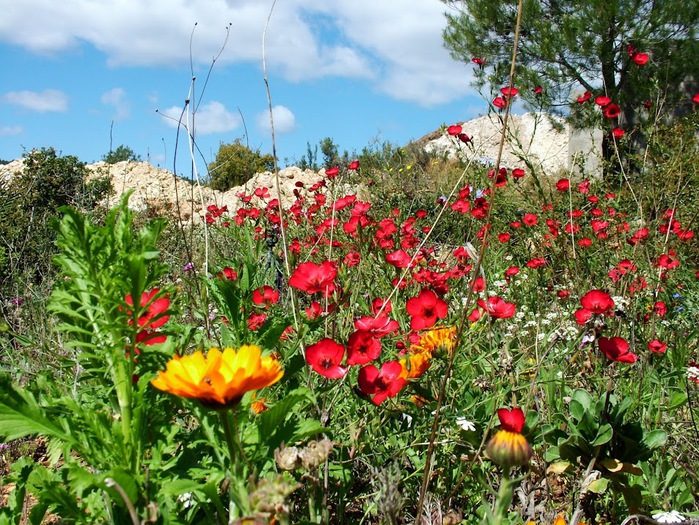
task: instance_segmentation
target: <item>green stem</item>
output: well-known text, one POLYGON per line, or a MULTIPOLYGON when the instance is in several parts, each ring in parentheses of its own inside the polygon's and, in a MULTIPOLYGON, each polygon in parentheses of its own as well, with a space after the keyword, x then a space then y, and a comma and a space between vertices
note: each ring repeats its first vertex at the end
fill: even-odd
POLYGON ((231 464, 232 466, 236 464, 235 443, 235 439, 233 429, 232 430, 231 417, 234 410, 226 409, 219 412, 219 413, 224 432, 225 437, 228 448, 231 464))
MULTIPOLYGON (((115 356, 113 367, 113 379, 120 411, 121 424, 124 444, 126 450, 130 457, 130 467, 135 468, 133 455, 134 449, 132 439, 133 385, 132 373, 130 369, 126 356, 115 356)), ((116 350, 123 352, 123 349, 116 350)))
POLYGON ((494 520, 491 525, 499 525, 506 522, 507 513, 512 501, 513 493, 513 488, 517 481, 510 478, 511 467, 505 467, 503 473, 497 498, 494 504, 494 509, 493 516, 494 520))
POLYGON ((236 452, 236 433, 233 427, 232 418, 235 417, 235 407, 223 410, 219 412, 220 417, 228 449, 230 462, 230 473, 231 477, 229 485, 229 501, 230 519, 236 518, 242 505, 242 501, 238 498, 238 490, 242 480, 242 475, 240 462, 236 452))

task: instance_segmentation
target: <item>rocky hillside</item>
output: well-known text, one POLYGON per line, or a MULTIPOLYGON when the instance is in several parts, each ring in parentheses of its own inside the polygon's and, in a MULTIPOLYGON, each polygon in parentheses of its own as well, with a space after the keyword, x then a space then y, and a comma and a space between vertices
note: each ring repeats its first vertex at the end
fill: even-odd
MULTIPOLYGON (((222 192, 199 186, 179 177, 168 171, 145 162, 120 162, 112 165, 100 162, 86 166, 96 175, 110 175, 115 192, 110 203, 117 202, 126 191, 135 190, 129 202, 133 208, 139 210, 154 208, 187 221, 204 216, 207 205, 227 206, 232 211, 237 209, 241 202, 239 194, 244 193, 249 195, 258 187, 267 187, 271 195, 276 197, 276 184, 274 175, 270 172, 257 174, 244 185, 222 192)), ((538 168, 549 175, 571 168, 573 149, 570 131, 562 121, 543 115, 529 113, 521 116, 511 116, 508 127, 508 142, 503 153, 502 165, 509 167, 525 167, 521 159, 525 156, 538 168)), ((492 164, 497 157, 500 139, 500 123, 497 115, 488 115, 463 123, 463 132, 473 140, 468 145, 462 144, 457 148, 453 137, 449 137, 443 130, 436 130, 415 142, 427 150, 450 156, 458 156, 492 164)), ((288 167, 280 171, 280 199, 284 205, 290 204, 295 198, 293 194, 299 180, 308 188, 323 177, 324 172, 305 171, 295 167, 288 167)), ((6 179, 24 167, 20 159, 0 166, 0 181, 6 179)))

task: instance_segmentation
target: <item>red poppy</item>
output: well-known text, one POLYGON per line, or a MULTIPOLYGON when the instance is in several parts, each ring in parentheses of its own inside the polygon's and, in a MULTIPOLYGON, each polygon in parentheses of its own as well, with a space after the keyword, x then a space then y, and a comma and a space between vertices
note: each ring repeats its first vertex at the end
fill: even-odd
MULTIPOLYGON (((168 321, 169 316, 163 314, 168 310, 170 303, 169 298, 166 296, 153 300, 155 296, 160 292, 159 288, 155 288, 148 292, 143 292, 139 304, 139 308, 146 308, 146 312, 141 315, 137 321, 137 326, 144 330, 150 330, 158 328, 164 325, 168 321)), ((125 302, 130 306, 134 306, 133 299, 130 293, 125 298, 125 302)), ((127 315, 132 315, 132 311, 128 311, 127 315)), ((129 324, 134 323, 130 319, 129 324)))
POLYGON ((529 260, 526 264, 527 267, 534 269, 541 267, 546 265, 546 259, 542 257, 538 258, 536 258, 529 260))
POLYGON ((237 278, 237 274, 233 269, 229 267, 225 267, 222 271, 217 274, 217 277, 221 279, 234 280, 238 279, 237 278))
POLYGON ((537 224, 538 220, 538 218, 536 214, 530 213, 528 213, 523 216, 522 221, 525 225, 529 226, 533 226, 537 224))
POLYGON ((511 237, 511 236, 509 233, 505 232, 498 234, 498 238, 499 242, 504 243, 508 243, 511 237))
POLYGON ((265 199, 270 197, 270 194, 268 188, 264 187, 259 187, 254 190, 254 195, 260 198, 265 199))
MULTIPOLYGON (((157 331, 146 330, 142 330, 137 333, 136 338, 136 344, 141 344, 149 346, 163 343, 167 340, 167 336, 157 331)), ((137 347, 135 351, 136 355, 140 353, 137 347)))
POLYGON ((483 67, 486 62, 486 59, 477 57, 473 57, 471 60, 472 62, 480 67, 483 67))
POLYGON ((664 254, 660 255, 656 261, 656 266, 669 270, 677 267, 680 265, 680 261, 672 256, 676 254, 672 253, 670 254, 664 254))
POLYGON ((498 318, 509 318, 514 316, 516 309, 516 305, 505 301, 499 297, 495 296, 488 297, 487 302, 482 299, 478 301, 478 305, 483 309, 488 312, 491 317, 498 318))
POLYGON ((662 342, 657 339, 654 339, 648 343, 648 347, 651 352, 656 353, 665 353, 667 349, 667 343, 662 342))
POLYGON ((370 332, 362 330, 356 330, 349 335, 347 346, 347 365, 363 365, 375 360, 380 356, 381 350, 381 340, 373 336, 370 332))
POLYGON ((504 98, 499 96, 493 100, 492 104, 496 107, 500 109, 504 109, 506 106, 506 102, 504 98))
POLYGON ((308 319, 312 321, 318 318, 322 315, 323 311, 322 307, 318 301, 313 301, 305 310, 308 319))
POLYGON ((516 168, 512 170, 512 176, 517 179, 522 178, 525 176, 525 171, 522 169, 520 168, 516 168))
POLYGON ((636 362, 638 356, 635 354, 629 351, 629 345, 627 341, 619 337, 605 338, 601 336, 598 340, 598 348, 610 359, 617 362, 630 363, 636 362))
POLYGON ((412 258, 408 253, 403 250, 398 250, 385 255, 386 262, 393 266, 397 268, 409 268, 412 258))
POLYGON ((468 135, 464 133, 461 133, 458 135, 458 139, 462 142, 467 144, 468 143, 472 141, 472 138, 468 136, 468 135))
POLYGON ((447 313, 447 303, 441 299, 431 290, 427 289, 423 289, 418 296, 410 298, 406 304, 406 310, 411 316, 411 321, 410 323, 411 329, 417 331, 432 327, 438 320, 446 317, 447 313))
POLYGON ((607 96, 602 95, 597 97, 596 96, 595 102, 598 106, 603 107, 608 106, 611 102, 611 98, 607 97, 607 96))
POLYGON ((456 212, 464 214, 470 212, 470 202, 463 199, 458 199, 451 205, 451 209, 456 212))
POLYGON ((379 406, 385 399, 395 397, 406 384, 407 382, 403 375, 403 368, 398 361, 390 361, 383 364, 380 370, 375 365, 367 365, 360 370, 358 376, 358 386, 363 393, 370 396, 373 403, 379 406))
POLYGON ((699 93, 697 93, 693 96, 692 101, 695 103, 699 104, 699 93))
POLYGON ((462 133, 462 126, 458 125, 452 125, 447 128, 447 133, 452 136, 457 136, 462 133))
POLYGON ((518 88, 514 87, 510 88, 509 86, 501 88, 501 92, 504 97, 509 98, 515 97, 518 93, 518 88))
POLYGON ((332 167, 330 168, 325 170, 325 175, 330 179, 336 178, 340 171, 339 167, 332 167))
POLYGON ((621 114, 621 110, 619 106, 611 103, 605 107, 604 110, 604 116, 607 118, 611 119, 616 117, 620 115, 621 114))
POLYGON ((334 280, 337 274, 336 266, 330 261, 325 261, 320 264, 309 262, 301 263, 295 270, 289 280, 289 286, 293 287, 311 294, 319 292, 323 293, 326 297, 330 295, 335 291, 336 287, 334 280))
POLYGON ((632 57, 633 62, 638 65, 641 66, 645 65, 648 61, 650 56, 646 53, 635 53, 632 57))
POLYGON ((581 104, 586 102, 590 99, 592 95, 589 91, 585 91, 583 95, 577 98, 577 103, 581 104))
POLYGON ((665 302, 661 301, 657 301, 654 305, 653 309, 656 314, 660 317, 664 317, 666 315, 667 311, 667 306, 665 302))
POLYGON ((623 137, 625 133, 623 129, 619 128, 614 128, 612 131, 612 133, 613 137, 619 139, 623 137))
POLYGON ((615 303, 609 294, 600 290, 595 289, 586 293, 581 299, 582 306, 594 314, 604 314, 615 307, 615 303))
POLYGON ((384 310, 384 315, 372 316, 362 316, 354 321, 354 325, 357 330, 368 332, 374 337, 381 338, 394 332, 399 329, 399 323, 385 315, 389 310, 384 310))
POLYGON ((357 160, 353 160, 347 167, 347 169, 353 171, 359 169, 359 161, 357 160))
POLYGON ((573 313, 576 319, 576 323, 580 325, 584 325, 592 318, 593 314, 591 311, 584 308, 580 308, 573 313))
POLYGON ((340 364, 344 358, 345 350, 344 346, 329 338, 325 338, 306 348, 306 361, 312 369, 322 376, 331 379, 340 379, 347 373, 348 368, 340 364))
POLYGON ((253 331, 256 331, 260 329, 267 319, 267 315, 263 313, 252 312, 247 320, 248 328, 253 331))
POLYGON ((262 305, 269 306, 278 302, 280 295, 279 291, 275 289, 268 285, 265 285, 261 288, 259 288, 254 291, 252 297, 252 302, 257 305, 262 305))
POLYGON ((505 270, 504 275, 507 278, 513 277, 513 276, 517 275, 520 271, 519 267, 515 266, 511 266, 505 270))
POLYGON ((560 179, 556 184, 556 186, 557 190, 563 192, 568 191, 570 187, 570 183, 569 179, 560 179))
POLYGON ((538 96, 542 94, 543 92, 543 87, 541 86, 536 86, 532 91, 534 94, 538 96))

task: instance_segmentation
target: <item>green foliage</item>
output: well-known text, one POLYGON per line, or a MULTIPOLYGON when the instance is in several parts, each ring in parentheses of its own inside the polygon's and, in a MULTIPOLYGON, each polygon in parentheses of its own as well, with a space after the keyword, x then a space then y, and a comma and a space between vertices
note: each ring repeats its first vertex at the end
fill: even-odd
POLYGON ((130 147, 124 145, 120 145, 114 150, 102 156, 102 160, 108 164, 114 164, 118 162, 125 161, 141 161, 141 157, 134 152, 130 147))
POLYGON ((50 226, 51 220, 56 217, 61 206, 74 206, 82 210, 93 210, 97 204, 112 188, 108 177, 88 179, 88 169, 75 156, 60 156, 52 147, 39 150, 33 150, 24 156, 24 169, 2 184, 0 195, 0 248, 5 254, 6 264, 0 266, 0 289, 12 286, 14 280, 22 277, 31 282, 38 282, 51 274, 51 257, 55 250, 54 243, 55 235, 50 226))
POLYGON ((273 170, 274 160, 272 156, 268 154, 262 155, 259 150, 254 150, 243 144, 238 138, 232 143, 227 144, 221 143, 215 159, 208 167, 211 187, 216 190, 225 191, 232 187, 242 185, 257 173, 273 170))
MULTIPOLYGON (((679 90, 680 83, 698 69, 696 32, 699 21, 699 6, 678 0, 655 3, 641 3, 631 0, 596 0, 582 3, 569 1, 544 2, 526 0, 523 8, 520 44, 518 50, 516 76, 520 94, 536 107, 556 108, 568 104, 571 90, 580 87, 592 92, 603 91, 622 107, 631 103, 639 105, 652 97, 651 76, 669 87, 670 107, 681 97, 687 96, 679 90), (627 48, 631 44, 638 52, 649 53, 652 59, 642 68, 633 63, 627 48), (531 90, 538 85, 544 86, 544 98, 535 96, 531 90)), ((442 0, 455 10, 446 13, 448 25, 444 32, 445 45, 454 58, 469 63, 474 56, 486 59, 485 70, 477 72, 477 80, 482 83, 486 80, 498 89, 508 83, 517 11, 517 1, 491 2, 484 0, 442 0)))

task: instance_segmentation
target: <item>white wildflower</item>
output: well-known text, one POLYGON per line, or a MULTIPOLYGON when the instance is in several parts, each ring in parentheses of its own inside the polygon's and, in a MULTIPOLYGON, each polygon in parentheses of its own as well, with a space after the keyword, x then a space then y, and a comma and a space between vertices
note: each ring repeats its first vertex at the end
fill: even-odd
POLYGON ((467 431, 475 431, 476 427, 474 423, 473 422, 468 420, 464 417, 461 416, 456 418, 456 423, 462 430, 467 431))

